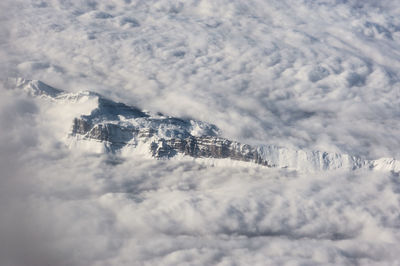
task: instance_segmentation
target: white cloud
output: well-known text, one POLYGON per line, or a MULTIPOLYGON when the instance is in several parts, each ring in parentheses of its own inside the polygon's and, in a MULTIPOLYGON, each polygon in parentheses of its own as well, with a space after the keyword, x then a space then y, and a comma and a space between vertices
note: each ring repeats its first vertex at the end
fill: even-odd
POLYGON ((57 87, 70 90, 93 89, 144 108, 181 116, 189 116, 214 123, 221 127, 227 136, 248 142, 269 143, 303 148, 324 149, 359 154, 370 158, 398 156, 397 126, 392 122, 398 114, 398 56, 396 51, 400 21, 396 18, 398 7, 389 1, 380 3, 360 1, 339 2, 335 1, 280 1, 243 3, 239 1, 160 1, 156 2, 108 1, 53 1, 43 4, 13 1, 8 15, 11 47, 7 47, 17 65, 11 72, 29 78, 40 79, 57 87), (358 117, 365 111, 374 112, 364 121, 358 117), (136 23, 134 27, 127 27, 123 22, 128 18, 136 23), (109 14, 100 19, 90 14, 109 14), (392 138, 382 137, 389 132, 392 138), (363 129, 367 121, 369 130, 363 129), (363 121, 360 126, 353 121, 363 121))
POLYGON ((40 168, 31 168, 35 174, 31 177, 35 181, 29 199, 31 218, 29 224, 41 238, 43 245, 51 255, 62 259, 61 263, 79 265, 127 265, 136 264, 167 265, 191 263, 196 265, 236 263, 242 265, 272 263, 295 262, 347 264, 381 262, 395 262, 397 258, 399 210, 396 175, 360 171, 351 174, 343 172, 305 175, 300 173, 259 167, 215 166, 187 161, 163 161, 128 158, 121 164, 112 166, 106 163, 105 157, 91 157, 71 154, 65 158, 50 161, 45 157, 34 162, 41 164, 40 168))
MULTIPOLYGON (((372 158, 399 156, 399 71, 400 5, 393 1, 249 1, 98 1, 22 1, 1 1, 0 32, 0 77, 17 76, 42 80, 58 88, 73 91, 88 89, 98 91, 112 98, 155 111, 207 121, 218 125, 226 137, 249 143, 270 144, 347 153, 372 158)), ((71 118, 84 111, 31 99, 0 89, 0 119, 1 219, 0 236, 8 241, 1 241, 0 254, 20 265, 177 265, 190 263, 194 265, 258 265, 286 263, 301 264, 398 264, 399 226, 399 183, 395 174, 363 171, 307 174, 285 170, 235 166, 211 166, 203 162, 149 160, 138 157, 122 159, 65 149, 62 141, 69 129, 71 118)))

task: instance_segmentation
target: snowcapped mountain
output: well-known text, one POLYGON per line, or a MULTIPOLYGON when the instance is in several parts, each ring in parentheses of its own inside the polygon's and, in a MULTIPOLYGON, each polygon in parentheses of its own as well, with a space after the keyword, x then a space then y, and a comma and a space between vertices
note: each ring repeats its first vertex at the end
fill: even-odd
POLYGON ((71 129, 69 133, 69 139, 76 143, 91 141, 102 143, 105 152, 117 153, 127 148, 131 150, 140 149, 154 158, 171 158, 177 155, 183 155, 198 158, 228 159, 254 163, 269 167, 289 168, 299 170, 323 170, 346 169, 353 170, 363 168, 400 172, 400 162, 390 158, 383 158, 376 160, 364 160, 359 157, 346 154, 329 153, 321 151, 312 151, 296 150, 270 145, 253 146, 221 137, 219 129, 214 125, 191 119, 178 118, 164 115, 160 113, 156 114, 145 112, 135 107, 113 101, 97 93, 86 91, 75 93, 70 93, 51 87, 38 80, 27 80, 20 78, 16 80, 16 87, 25 91, 30 95, 57 101, 70 102, 96 100, 96 106, 88 115, 82 115, 73 119, 71 129))

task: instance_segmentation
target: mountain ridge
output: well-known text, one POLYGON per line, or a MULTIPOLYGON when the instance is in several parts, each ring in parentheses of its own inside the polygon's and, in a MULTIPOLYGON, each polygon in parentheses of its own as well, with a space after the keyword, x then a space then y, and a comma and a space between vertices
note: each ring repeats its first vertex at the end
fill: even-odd
POLYGON ((265 145, 253 146, 221 137, 219 129, 214 125, 191 119, 184 119, 146 112, 132 106, 113 101, 95 92, 83 91, 76 93, 69 93, 52 87, 40 81, 17 78, 15 82, 15 87, 23 90, 31 96, 45 98, 55 101, 59 100, 76 101, 97 98, 97 106, 89 114, 81 115, 73 119, 71 128, 68 137, 77 141, 94 140, 103 144, 106 152, 117 153, 129 146, 136 148, 140 144, 147 146, 147 151, 153 158, 172 158, 179 154, 196 158, 228 159, 253 163, 264 166, 271 167, 288 168, 298 170, 373 169, 400 172, 400 162, 393 158, 382 158, 375 160, 364 160, 359 157, 346 154, 332 153, 317 151, 296 150, 272 145, 265 145))

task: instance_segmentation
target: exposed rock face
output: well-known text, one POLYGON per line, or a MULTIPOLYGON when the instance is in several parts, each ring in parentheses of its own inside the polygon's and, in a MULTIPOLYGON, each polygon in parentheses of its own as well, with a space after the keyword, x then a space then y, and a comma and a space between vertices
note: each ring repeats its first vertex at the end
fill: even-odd
POLYGON ((262 158, 257 149, 248 145, 228 140, 217 136, 217 129, 214 125, 192 120, 161 116, 152 116, 137 109, 120 103, 116 103, 104 98, 99 97, 98 103, 98 108, 92 111, 90 115, 82 116, 74 119, 71 135, 74 136, 79 135, 84 136, 84 138, 107 142, 110 151, 116 151, 126 145, 135 145, 139 142, 148 143, 150 151, 153 157, 160 158, 169 158, 174 156, 179 153, 197 158, 226 158, 255 163, 267 166, 272 166, 266 159, 262 158), (201 128, 200 135, 197 129, 201 128))
POLYGON ((194 136, 184 139, 170 139, 168 140, 162 139, 157 143, 153 143, 152 148, 153 156, 158 157, 173 156, 176 152, 198 158, 228 158, 233 160, 237 160, 256 163, 267 166, 272 166, 268 161, 261 157, 257 150, 257 149, 245 144, 243 145, 237 142, 233 142, 226 139, 215 137, 210 137, 206 136, 202 137, 192 137, 194 136))
POLYGON ((171 158, 178 154, 182 154, 196 158, 202 158, 229 159, 250 162, 270 167, 280 167, 301 170, 318 170, 347 169, 352 170, 361 168, 368 169, 379 169, 400 172, 400 162, 392 158, 383 158, 376 160, 364 160, 355 156, 317 151, 310 151, 296 150, 270 145, 252 146, 223 138, 219 136, 219 132, 216 126, 199 121, 171 117, 160 114, 156 115, 141 111, 137 108, 107 99, 96 93, 90 92, 67 93, 49 86, 39 81, 30 81, 22 79, 17 79, 17 86, 33 96, 48 98, 54 101, 74 102, 88 99, 97 103, 89 115, 83 115, 74 119, 70 136, 79 140, 94 140, 103 143, 109 152, 116 152, 127 146, 136 147, 140 144, 155 158, 171 158))
POLYGON ((71 135, 82 135, 87 138, 108 142, 114 151, 132 142, 132 140, 150 143, 150 150, 153 157, 160 158, 169 158, 174 156, 179 153, 197 158, 226 158, 260 164, 267 166, 271 166, 268 161, 262 158, 257 149, 246 144, 242 144, 218 137, 214 136, 202 136, 196 137, 187 132, 180 137, 166 138, 159 138, 156 133, 156 130, 149 128, 138 129, 133 127, 125 127, 115 124, 108 123, 91 125, 88 121, 83 118, 75 118, 71 135))
POLYGON ((81 119, 75 118, 73 122, 72 133, 73 134, 79 134, 83 135, 87 134, 90 130, 92 126, 92 125, 85 120, 81 119))

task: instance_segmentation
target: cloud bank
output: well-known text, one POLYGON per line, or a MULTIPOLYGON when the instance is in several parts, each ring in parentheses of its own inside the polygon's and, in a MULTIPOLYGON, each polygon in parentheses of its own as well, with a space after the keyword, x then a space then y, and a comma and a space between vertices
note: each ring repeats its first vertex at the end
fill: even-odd
POLYGON ((58 88, 69 90, 91 89, 140 107, 177 116, 187 116, 219 125, 228 137, 246 142, 266 143, 318 150, 360 154, 368 158, 397 157, 399 148, 397 119, 399 102, 398 77, 399 7, 390 1, 270 1, 163 1, 53 1, 4 1, 8 11, 3 17, 7 22, 8 41, 4 46, 10 74, 31 79, 39 79, 58 88))
POLYGON ((395 264, 399 262, 397 248, 400 241, 399 228, 400 200, 398 175, 392 173, 372 172, 367 170, 306 173, 282 169, 273 169, 251 165, 212 164, 198 160, 163 160, 145 159, 139 155, 127 157, 69 150, 57 137, 67 129, 62 126, 72 116, 59 103, 30 98, 16 92, 2 90, 1 127, 10 129, 8 134, 2 134, 2 198, 2 223, 0 234, 5 240, 0 247, 7 263, 13 265, 211 265, 317 264, 395 264))
MULTIPOLYGON (((218 125, 226 137, 247 143, 270 144, 359 155, 369 159, 399 156, 399 59, 400 5, 393 1, 205 1, 80 1, 76 0, 22 1, 1 1, 0 57, 4 63, 0 67, 1 77, 16 76, 40 80, 67 91, 90 89, 142 108, 205 121, 218 125)), ((236 265, 399 264, 398 248, 400 240, 399 177, 395 174, 364 171, 307 174, 291 170, 209 164, 190 160, 150 160, 139 157, 118 157, 66 149, 63 141, 77 110, 33 99, 1 88, 0 101, 1 236, 0 257, 10 265, 236 265)))

